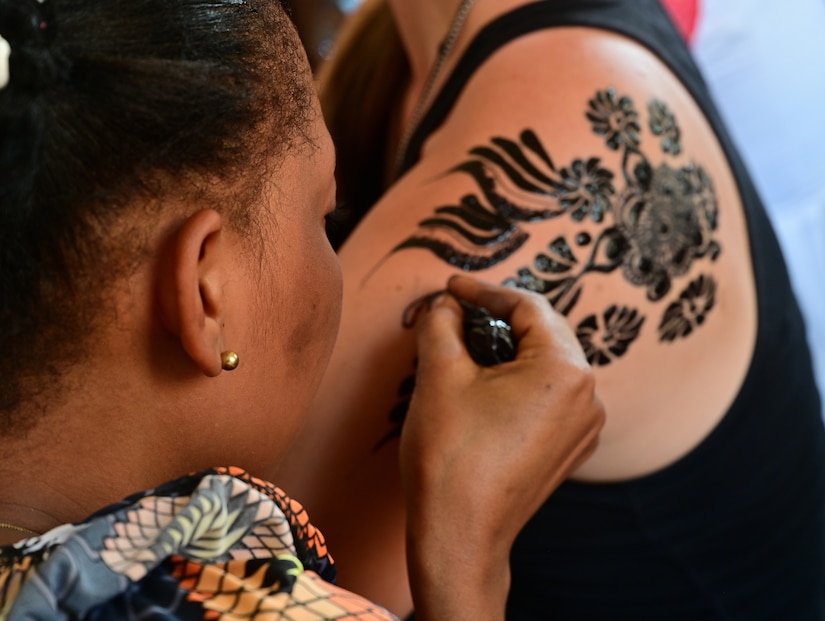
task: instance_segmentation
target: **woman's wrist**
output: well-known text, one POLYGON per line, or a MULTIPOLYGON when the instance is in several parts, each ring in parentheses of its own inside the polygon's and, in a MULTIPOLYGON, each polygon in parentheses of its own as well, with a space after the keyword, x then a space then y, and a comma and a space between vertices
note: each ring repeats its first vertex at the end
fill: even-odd
POLYGON ((503 620, 510 581, 509 555, 512 542, 509 538, 496 536, 475 524, 460 518, 455 512, 438 514, 434 512, 428 516, 410 516, 407 527, 407 562, 417 621, 440 619, 486 621, 503 620))

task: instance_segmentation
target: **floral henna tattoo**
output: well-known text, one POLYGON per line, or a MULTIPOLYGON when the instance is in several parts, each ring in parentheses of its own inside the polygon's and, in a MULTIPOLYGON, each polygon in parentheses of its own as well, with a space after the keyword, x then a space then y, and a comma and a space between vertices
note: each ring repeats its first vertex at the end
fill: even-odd
MULTIPOLYGON (((605 230, 600 234, 588 256, 586 261, 580 262, 576 257, 573 249, 565 237, 559 237, 548 245, 549 254, 541 254, 536 257, 533 268, 520 268, 516 277, 505 280, 504 285, 523 288, 546 296, 551 304, 558 312, 567 315, 577 303, 582 291, 582 278, 589 273, 609 273, 621 265, 628 248, 626 239, 618 229, 612 227, 605 230)), ((586 232, 576 235, 576 244, 582 247, 588 246, 591 241, 590 235, 586 232)))
POLYGON ((437 208, 435 216, 419 222, 422 233, 409 238, 397 246, 392 252, 415 247, 426 248, 448 263, 466 271, 476 271, 485 269, 507 258, 522 246, 527 239, 527 234, 505 216, 484 207, 475 196, 469 195, 463 198, 458 205, 437 208), (463 243, 472 250, 462 250, 459 246, 463 243))
POLYGON ((603 315, 601 319, 595 315, 588 316, 577 326, 576 335, 580 342, 589 363, 594 366, 604 366, 625 354, 629 346, 638 336, 645 319, 635 310, 624 307, 620 308, 614 305, 609 308, 603 315))
MULTIPOLYGON (((560 312, 569 313, 578 301, 582 277, 593 271, 611 271, 620 265, 626 280, 637 286, 645 287, 648 299, 655 302, 662 299, 671 289, 673 279, 685 274, 696 259, 707 257, 715 261, 722 249, 712 236, 718 224, 718 206, 710 178, 700 166, 692 163, 675 169, 666 162, 654 169, 639 148, 641 144, 639 118, 630 97, 618 97, 612 88, 598 93, 590 102, 586 117, 591 121, 594 133, 604 136, 608 147, 623 152, 622 171, 626 184, 620 192, 601 193, 611 201, 604 213, 610 216, 613 225, 603 230, 601 241, 608 240, 611 251, 604 253, 607 261, 597 262, 599 245, 582 270, 575 274, 568 268, 564 279, 543 277, 540 273, 549 271, 537 260, 534 269, 524 267, 508 283, 545 293, 560 312)), ((680 133, 674 117, 662 102, 655 100, 649 105, 651 133, 662 137, 662 151, 673 156, 681 151, 680 133)), ((581 222, 581 213, 574 210, 570 215, 581 222)))
POLYGON ((711 276, 701 275, 690 283, 674 302, 670 304, 666 310, 659 326, 659 332, 660 340, 671 342, 687 336, 704 323, 708 313, 714 306, 716 293, 716 282, 711 276))
POLYGON ((593 130, 596 134, 605 136, 607 146, 616 151, 622 147, 635 149, 640 143, 640 126, 638 122, 638 114, 634 107, 631 98, 624 96, 617 98, 615 89, 609 88, 603 91, 599 91, 594 98, 588 102, 587 118, 592 122, 593 130))
MULTIPOLYGON (((417 231, 393 249, 392 253, 423 247, 445 262, 466 271, 485 270, 512 257, 531 237, 531 223, 566 217, 581 225, 580 231, 553 239, 531 264, 517 268, 504 284, 539 292, 561 313, 568 316, 579 303, 585 287, 595 274, 620 273, 627 282, 643 289, 650 303, 662 302, 673 288, 675 280, 686 276, 697 260, 716 261, 722 250, 714 235, 718 227, 718 203, 711 178, 697 162, 674 163, 672 158, 684 157, 681 132, 675 116, 664 102, 654 99, 648 103, 646 128, 655 139, 666 160, 654 167, 642 150, 645 135, 641 116, 631 98, 610 88, 598 92, 588 101, 585 116, 595 135, 602 137, 607 148, 620 154, 620 165, 611 171, 599 157, 578 157, 565 166, 557 166, 535 132, 526 128, 516 140, 497 136, 469 151, 467 159, 446 173, 469 176, 476 190, 462 197, 457 204, 438 207, 432 216, 419 222, 417 231)), ((592 365, 605 365, 625 355, 642 330, 646 318, 636 309, 614 304, 601 315, 591 314, 578 325, 577 334, 592 365)), ((658 329, 660 341, 673 341, 687 336, 703 323, 714 305, 717 282, 707 274, 691 282, 666 309, 658 329)))
POLYGON ((418 231, 395 247, 393 253, 412 248, 425 248, 447 263, 468 271, 477 271, 489 268, 508 258, 530 238, 524 225, 569 214, 577 222, 589 217, 595 222, 601 222, 610 209, 611 198, 616 192, 613 182, 614 174, 602 166, 600 158, 576 159, 567 167, 557 168, 534 132, 525 129, 518 142, 503 138, 493 138, 489 146, 476 147, 469 152, 471 158, 452 169, 449 174, 465 174, 474 181, 479 193, 465 195, 458 204, 438 207, 434 215, 419 222, 418 231))
POLYGON ((620 229, 626 235, 629 251, 626 255, 623 268, 625 278, 633 284, 646 287, 648 299, 658 301, 670 291, 672 279, 686 273, 695 259, 708 255, 715 259, 719 252, 719 245, 711 238, 716 222, 716 201, 708 204, 701 195, 702 188, 695 186, 695 170, 689 167, 678 169, 664 164, 650 172, 649 184, 630 186, 626 189, 615 206, 614 213, 620 229))
MULTIPOLYGON (((598 92, 588 103, 587 117, 595 134, 603 136, 608 148, 622 152, 622 174, 625 186, 617 191, 614 172, 605 168, 597 157, 575 159, 568 167, 557 167, 534 131, 524 130, 517 141, 495 136, 488 145, 472 148, 469 159, 450 170, 450 174, 467 174, 474 180, 479 193, 466 195, 457 205, 438 207, 433 216, 419 222, 419 231, 394 248, 393 252, 415 247, 425 248, 451 265, 467 271, 485 270, 510 257, 529 239, 529 223, 568 215, 578 223, 588 218, 604 228, 590 258, 578 262, 582 267, 576 272, 569 257, 537 256, 533 267, 522 267, 508 283, 548 294, 548 298, 562 313, 569 313, 578 301, 583 277, 594 271, 609 272, 620 266, 626 281, 646 289, 648 300, 659 301, 670 291, 673 279, 684 275, 697 258, 717 259, 721 248, 712 236, 717 226, 718 210, 711 180, 701 167, 692 163, 676 169, 666 162, 654 169, 640 149, 642 140, 640 117, 630 96, 619 96, 613 88, 598 92)), ((681 152, 680 131, 673 115, 662 101, 653 100, 648 107, 650 132, 661 138, 662 152, 671 156, 681 152)))
POLYGON ((590 158, 585 162, 581 160, 574 160, 569 169, 565 168, 560 171, 563 187, 559 192, 559 200, 562 207, 576 221, 582 221, 589 215, 594 222, 600 223, 610 208, 610 197, 615 191, 612 184, 613 173, 599 166, 600 160, 596 158, 590 158))
POLYGON ((650 128, 653 134, 661 138, 661 147, 664 152, 675 156, 681 153, 681 146, 680 142, 681 134, 677 124, 675 118, 666 105, 658 99, 654 99, 648 106, 650 118, 650 128))

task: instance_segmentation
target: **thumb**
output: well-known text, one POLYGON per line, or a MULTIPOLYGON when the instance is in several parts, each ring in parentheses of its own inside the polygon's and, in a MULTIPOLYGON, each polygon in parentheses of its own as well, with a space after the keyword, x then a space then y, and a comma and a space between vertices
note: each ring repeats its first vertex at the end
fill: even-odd
POLYGON ((426 373, 430 371, 430 367, 440 368, 446 363, 464 359, 471 360, 468 354, 463 341, 463 311, 458 303, 452 296, 445 294, 433 301, 429 310, 417 323, 418 373, 426 373))

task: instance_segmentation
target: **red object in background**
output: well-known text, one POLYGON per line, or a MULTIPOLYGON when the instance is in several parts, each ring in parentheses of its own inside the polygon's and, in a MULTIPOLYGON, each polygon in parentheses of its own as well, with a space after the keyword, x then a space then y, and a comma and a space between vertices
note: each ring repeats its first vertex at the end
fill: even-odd
POLYGON ((661 0, 663 4, 668 11, 688 44, 692 42, 698 20, 698 16, 700 9, 700 0, 661 0))

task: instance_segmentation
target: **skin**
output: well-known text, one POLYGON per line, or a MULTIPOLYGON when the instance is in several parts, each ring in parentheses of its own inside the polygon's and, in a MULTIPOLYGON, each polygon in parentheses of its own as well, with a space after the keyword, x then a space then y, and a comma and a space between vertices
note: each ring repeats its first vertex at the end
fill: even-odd
POLYGON ((465 277, 454 277, 449 284, 450 293, 511 321, 520 348, 515 361, 493 367, 479 367, 471 360, 462 340, 463 312, 453 299, 441 298, 423 321, 418 335, 420 379, 400 441, 400 469, 407 506, 406 538, 411 589, 418 619, 504 619, 504 606, 510 582, 509 551, 526 518, 533 514, 552 491, 593 453, 603 411, 593 405, 594 379, 574 336, 560 315, 549 313, 542 297, 481 284, 465 277), (450 382, 427 382, 430 377, 449 378, 450 382))
POLYGON ((140 489, 150 488, 182 473, 230 462, 267 477, 273 475, 273 455, 280 455, 299 426, 332 350, 340 308, 341 275, 339 265, 324 233, 324 217, 334 206, 334 152, 319 114, 311 127, 317 147, 307 144, 285 160, 264 192, 261 209, 263 247, 259 250, 230 229, 218 211, 181 206, 166 211, 152 235, 149 257, 131 276, 111 289, 117 318, 103 326, 92 356, 66 373, 70 390, 26 438, 4 442, 12 459, 5 460, 0 475, 0 496, 4 503, 34 507, 51 518, 51 523, 31 525, 34 530, 83 519, 97 508, 140 489), (221 372, 221 351, 238 351, 241 361, 237 371, 221 372), (241 403, 244 424, 237 423, 241 403), (309 311, 293 313, 294 305, 309 311))
MULTIPOLYGON (((444 174, 466 159, 469 150, 499 135, 515 140, 526 127, 534 130, 559 165, 595 155, 617 175, 621 169, 621 154, 606 148, 604 137, 594 134, 586 118, 587 103, 598 91, 614 86, 644 110, 652 99, 664 100, 680 122, 682 150, 677 157, 647 145, 644 153, 654 168, 667 161, 678 167, 697 161, 712 177, 719 208, 719 225, 715 235, 723 250, 717 261, 697 261, 672 284, 674 297, 703 273, 717 283, 714 311, 690 337, 664 344, 655 330, 666 304, 658 307, 618 272, 590 280, 569 319, 571 326, 620 302, 641 310, 650 325, 621 360, 593 371, 609 416, 596 453, 572 475, 579 480, 612 481, 641 477, 672 464, 702 442, 726 413, 747 371, 756 338, 755 292, 746 226, 736 186, 721 149, 700 110, 676 78, 644 48, 617 35, 581 28, 564 28, 524 36, 501 49, 473 76, 444 124, 425 142, 420 162, 389 188, 340 251, 345 280, 342 324, 334 355, 311 416, 313 434, 300 437, 279 478, 301 492, 321 527, 342 544, 337 549, 340 583, 366 593, 403 617, 413 608, 405 560, 405 497, 397 464, 398 445, 392 442, 375 451, 376 442, 392 428, 387 416, 397 402, 400 382, 411 373, 415 349, 414 335, 400 326, 404 309, 414 300, 440 288, 443 280, 458 271, 423 247, 394 252, 438 206, 454 204, 477 188, 467 176, 444 174), (306 469, 300 455, 313 455, 313 470, 306 469), (544 85, 522 97, 526 84, 544 85), (536 64, 536 58, 557 60, 536 64)), ((459 2, 390 0, 413 73, 401 115, 409 119, 440 40, 448 28, 459 2)), ((568 217, 529 224, 530 240, 509 259, 473 275, 492 283, 502 283, 547 249, 547 243, 561 235, 574 240, 583 228, 568 217)), ((494 17, 526 2, 477 0, 439 82, 443 82, 473 35, 494 17)), ((645 141, 655 142, 647 129, 645 141)))
MULTIPOLYGON (((135 491, 150 488, 188 472, 222 464, 238 466, 268 479, 306 416, 332 352, 341 308, 342 270, 325 234, 325 217, 335 205, 334 151, 316 101, 308 142, 265 169, 271 177, 259 204, 260 238, 240 238, 215 209, 169 201, 150 232, 145 258, 134 272, 107 290, 115 310, 95 333, 93 354, 66 371, 66 390, 25 438, 3 440, 5 458, 0 466, 0 519, 40 533, 61 523, 77 521, 135 491), (241 365, 231 373, 221 370, 221 351, 237 351, 241 365)), ((420 323, 418 334, 421 365, 420 386, 403 439, 406 492, 410 504, 408 533, 413 584, 422 619, 504 619, 510 543, 534 509, 570 471, 592 454, 604 417, 590 370, 570 330, 537 296, 462 279, 449 283, 451 293, 473 303, 485 303, 511 322, 522 344, 518 360, 495 369, 480 369, 469 357, 461 340, 461 307, 446 295, 420 323), (511 512, 491 512, 486 509, 503 490, 517 507, 511 512), (456 546, 460 533, 470 533, 482 545, 470 554, 456 546), (518 451, 500 451, 502 438, 519 445, 525 433, 534 439, 518 451), (443 569, 459 561, 470 561, 473 571, 446 575, 443 569), (555 367, 558 381, 535 384, 548 365, 555 367), (554 459, 547 460, 546 444, 554 446, 554 459), (502 417, 503 396, 508 398, 508 414, 502 417), (466 474, 482 466, 472 480, 466 474)), ((18 532, 0 529, 0 545, 20 539, 18 532)))

